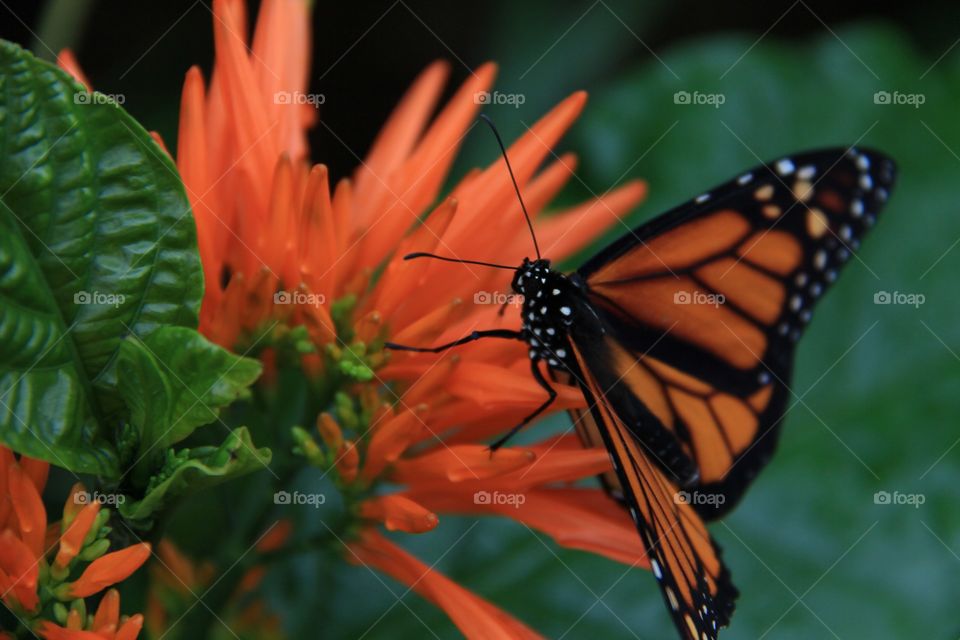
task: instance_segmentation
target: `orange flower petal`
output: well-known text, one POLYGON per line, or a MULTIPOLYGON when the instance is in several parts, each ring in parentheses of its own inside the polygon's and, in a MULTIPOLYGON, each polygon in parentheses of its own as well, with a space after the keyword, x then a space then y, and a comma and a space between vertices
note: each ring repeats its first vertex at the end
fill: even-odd
POLYGON ((543 253, 561 260, 569 257, 593 243, 600 235, 611 229, 623 233, 635 226, 627 220, 629 212, 647 196, 647 186, 644 181, 634 180, 597 198, 539 222, 537 226, 537 234, 543 253))
POLYGON ((135 640, 143 626, 144 620, 142 614, 137 614, 128 618, 122 622, 117 632, 114 640, 135 640))
POLYGON ((561 546, 587 551, 636 567, 649 568, 649 558, 635 526, 626 509, 607 496, 602 490, 580 488, 539 489, 511 493, 488 492, 480 501, 473 495, 462 492, 448 492, 412 491, 410 495, 428 507, 439 511, 463 514, 494 514, 513 519, 549 535, 561 546))
POLYGON ((403 531, 409 533, 422 533, 434 529, 439 521, 435 514, 409 498, 398 494, 391 494, 366 500, 362 503, 360 512, 362 517, 373 520, 382 521, 387 529, 391 531, 403 531))
POLYGON ((17 518, 21 537, 30 549, 35 558, 40 558, 44 553, 44 545, 47 521, 45 508, 36 486, 19 464, 15 463, 8 468, 8 484, 10 495, 17 518))
POLYGON ((95 560, 88 566, 77 580, 71 584, 69 591, 70 597, 76 598, 86 597, 97 593, 107 587, 124 580, 140 568, 150 555, 151 547, 149 543, 139 543, 118 551, 107 554, 95 560))
POLYGON ((536 457, 534 452, 528 449, 505 448, 493 453, 486 445, 458 445, 449 447, 444 446, 432 452, 410 459, 404 459, 397 462, 391 475, 392 480, 401 483, 428 483, 440 481, 457 482, 486 479, 510 472, 533 463, 536 457))
POLYGON ((376 532, 368 530, 362 534, 361 540, 350 545, 353 557, 347 556, 350 560, 379 570, 405 584, 446 613, 463 634, 470 640, 486 640, 502 638, 523 639, 534 639, 540 636, 504 611, 462 587, 439 572, 431 568, 376 532))
POLYGON ((67 527, 84 507, 86 502, 86 489, 82 482, 77 482, 71 488, 68 494, 68 497, 64 504, 62 522, 67 527))
POLYGON ((109 627, 115 628, 119 621, 120 601, 120 597, 119 592, 115 589, 111 589, 106 592, 102 598, 94 616, 92 628, 96 631, 101 631, 109 627))
POLYGON ((379 475, 386 466, 395 462, 407 448, 425 428, 423 420, 419 415, 427 409, 423 404, 412 410, 406 410, 383 421, 381 425, 376 426, 367 448, 365 461, 361 474, 365 480, 371 480, 379 475))
POLYGON ((49 473, 50 466, 47 462, 35 459, 25 456, 20 456, 19 463, 24 472, 31 480, 39 493, 42 493, 45 487, 49 473))
POLYGON ((103 636, 97 633, 91 631, 75 630, 62 627, 50 621, 42 621, 36 631, 40 637, 46 640, 104 640, 103 636))
POLYGON ((92 86, 80 67, 74 55, 70 49, 62 49, 57 57, 57 64, 85 87, 88 91, 92 90, 92 86))
POLYGON ((84 541, 99 512, 99 505, 96 501, 85 506, 73 520, 60 540, 59 549, 55 559, 55 565, 61 568, 67 567, 81 549, 84 541))
POLYGON ((293 528, 293 523, 287 519, 280 519, 263 536, 256 545, 256 549, 262 553, 273 551, 280 548, 288 540, 293 528))
POLYGON ((13 533, 9 528, 0 535, 0 574, 4 574, 6 584, 0 585, 3 594, 11 594, 24 609, 31 611, 35 609, 39 602, 36 592, 39 572, 39 561, 30 548, 13 533))
POLYGON ((335 463, 341 477, 346 482, 353 482, 357 476, 359 464, 359 450, 355 443, 347 439, 338 452, 335 463))

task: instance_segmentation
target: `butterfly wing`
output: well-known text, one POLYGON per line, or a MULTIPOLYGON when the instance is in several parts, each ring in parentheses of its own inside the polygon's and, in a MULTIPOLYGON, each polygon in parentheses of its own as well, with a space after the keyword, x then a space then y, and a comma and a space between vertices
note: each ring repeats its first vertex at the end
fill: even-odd
POLYGON ((593 371, 610 372, 612 368, 597 366, 610 355, 604 348, 605 340, 595 334, 586 337, 580 330, 580 341, 575 336, 570 348, 577 365, 571 365, 573 377, 578 380, 589 408, 575 415, 575 424, 582 437, 608 449, 614 464, 614 473, 604 476, 606 486, 628 507, 647 550, 653 572, 681 637, 691 640, 716 639, 719 628, 728 624, 738 594, 722 561, 719 549, 710 536, 701 518, 674 481, 650 458, 655 455, 636 435, 637 425, 626 423, 620 416, 624 406, 636 402, 627 387, 593 375, 593 371))
POLYGON ((684 453, 695 460, 700 473, 696 507, 703 517, 718 517, 733 506, 772 454, 787 403, 794 346, 811 317, 813 307, 847 262, 889 195, 895 171, 892 161, 873 150, 833 149, 799 155, 756 168, 634 230, 590 260, 572 276, 584 292, 601 324, 612 338, 607 366, 630 373, 625 381, 633 394, 679 442, 684 453))

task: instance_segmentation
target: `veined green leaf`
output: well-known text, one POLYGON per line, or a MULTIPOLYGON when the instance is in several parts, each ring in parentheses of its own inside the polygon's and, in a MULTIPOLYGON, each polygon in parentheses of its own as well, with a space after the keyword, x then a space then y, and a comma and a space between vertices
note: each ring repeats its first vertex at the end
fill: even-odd
POLYGON ((87 92, 64 72, 37 59, 12 43, 0 41, 0 302, 0 442, 17 451, 76 471, 119 476, 117 453, 111 442, 123 405, 115 389, 115 361, 124 333, 145 337, 162 324, 196 327, 203 282, 189 203, 172 162, 133 118, 104 96, 87 92))

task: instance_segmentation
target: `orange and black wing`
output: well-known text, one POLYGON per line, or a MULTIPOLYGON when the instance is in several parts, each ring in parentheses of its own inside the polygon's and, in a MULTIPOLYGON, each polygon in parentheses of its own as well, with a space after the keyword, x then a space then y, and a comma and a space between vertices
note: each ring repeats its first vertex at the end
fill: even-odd
POLYGON ((629 509, 643 541, 655 576, 681 637, 691 640, 717 639, 718 629, 727 625, 733 612, 738 593, 721 558, 720 551, 687 496, 652 459, 653 454, 634 433, 634 425, 625 424, 615 407, 634 402, 625 386, 605 385, 591 374, 596 357, 604 357, 602 344, 594 343, 588 346, 593 349, 589 363, 575 340, 571 346, 580 370, 571 371, 583 390, 588 409, 577 415, 577 427, 583 437, 608 448, 616 472, 606 479, 607 485, 629 509))
MULTIPOLYGON (((760 166, 635 230, 599 253, 571 277, 582 289, 609 340, 606 361, 595 365, 616 370, 632 393, 676 441, 700 472, 696 482, 699 513, 708 518, 719 516, 733 506, 772 454, 787 403, 794 348, 818 301, 851 256, 888 197, 896 172, 892 160, 869 150, 837 149, 803 154, 760 166)), ((668 473, 677 469, 677 462, 659 465, 668 473)))

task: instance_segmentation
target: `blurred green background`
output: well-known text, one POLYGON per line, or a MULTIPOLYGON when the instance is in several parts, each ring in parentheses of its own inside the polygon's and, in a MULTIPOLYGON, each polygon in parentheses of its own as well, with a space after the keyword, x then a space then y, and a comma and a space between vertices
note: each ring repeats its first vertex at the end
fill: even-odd
MULTIPOLYGON (((858 143, 879 148, 896 158, 902 174, 887 211, 818 312, 798 351, 794 401, 776 457, 732 516, 712 527, 742 595, 726 638, 957 638, 960 634, 960 514, 956 507, 960 464, 958 394, 960 390, 960 294, 954 280, 960 269, 960 118, 960 7, 953 3, 871 3, 869 12, 830 2, 762 3, 511 2, 498 0, 473 4, 420 2, 316 3, 312 90, 324 93, 323 122, 312 137, 314 160, 327 163, 336 177, 351 172, 390 109, 417 72, 436 57, 452 61, 456 82, 485 59, 501 63, 498 91, 525 95, 524 105, 489 109, 506 137, 518 136, 558 99, 581 87, 592 94, 585 113, 561 148, 578 151, 582 164, 561 201, 584 199, 636 176, 649 180, 650 198, 633 214, 639 222, 758 163, 809 147, 858 143), (924 294, 920 307, 873 304, 879 291, 924 294), (721 106, 675 104, 675 91, 723 94, 721 106), (923 495, 921 506, 875 504, 877 491, 923 495), (875 103, 877 91, 923 97, 920 106, 875 103)), ((552 637, 671 638, 670 622, 652 577, 590 555, 558 548, 525 528, 505 521, 445 518, 436 532, 403 540, 420 557, 552 637)), ((174 146, 180 84, 190 63, 209 69, 212 53, 211 16, 207 2, 68 1, 0 4, 2 36, 31 46, 40 56, 70 44, 98 90, 126 95, 126 109, 174 146)), ((270 575, 265 590, 293 637, 368 638, 419 637, 456 635, 444 616, 399 584, 318 556, 270 575)), ((211 533, 235 520, 238 506, 211 499, 202 503, 203 523, 211 533)), ((455 172, 493 159, 495 149, 486 133, 471 137, 455 172)), ((564 428, 566 418, 558 417, 536 427, 528 439, 564 428)), ((289 423, 294 423, 300 398, 291 397, 289 423)), ((271 416, 276 429, 285 417, 271 416)))

